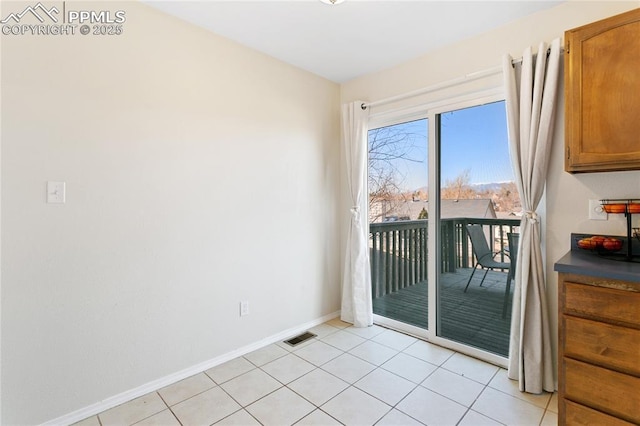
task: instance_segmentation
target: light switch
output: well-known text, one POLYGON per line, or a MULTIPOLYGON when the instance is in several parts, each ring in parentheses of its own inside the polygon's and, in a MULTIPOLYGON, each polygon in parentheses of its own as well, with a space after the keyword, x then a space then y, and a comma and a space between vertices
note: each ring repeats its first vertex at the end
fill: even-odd
POLYGON ((589 200, 589 220, 608 220, 608 214, 604 210, 601 204, 600 200, 589 200))
POLYGON ((65 200, 66 194, 65 182, 59 182, 47 181, 47 203, 55 203, 64 204, 65 200))

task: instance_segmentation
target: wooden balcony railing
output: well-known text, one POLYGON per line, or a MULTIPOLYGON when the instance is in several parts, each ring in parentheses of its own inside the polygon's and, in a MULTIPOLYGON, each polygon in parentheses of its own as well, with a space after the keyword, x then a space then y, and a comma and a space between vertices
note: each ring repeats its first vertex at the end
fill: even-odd
POLYGON ((374 298, 394 292, 427 279, 427 220, 406 221, 375 223, 370 223, 370 257, 372 281, 372 293, 374 298))
MULTIPOLYGON (((370 224, 370 258, 372 282, 372 292, 374 299, 416 284, 427 279, 427 230, 428 220, 414 220, 370 224)), ((441 220, 441 272, 454 272, 459 268, 471 268, 474 264, 470 240, 466 231, 466 224, 481 224, 485 229, 492 249, 500 253, 497 260, 506 261, 505 248, 507 244, 507 233, 516 232, 520 223, 519 219, 454 218, 441 220)))

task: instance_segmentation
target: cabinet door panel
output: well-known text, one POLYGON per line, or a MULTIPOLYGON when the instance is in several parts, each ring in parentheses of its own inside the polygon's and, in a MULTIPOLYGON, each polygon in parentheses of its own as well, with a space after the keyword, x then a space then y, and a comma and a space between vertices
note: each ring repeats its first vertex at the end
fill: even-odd
POLYGON ((565 32, 565 138, 566 148, 565 169, 570 172, 628 170, 640 169, 640 74, 636 70, 640 69, 640 8, 629 12, 565 32))
POLYGON ((640 89, 640 73, 630 71, 640 69, 640 21, 608 30, 600 34, 582 41, 582 116, 581 155, 600 154, 614 157, 624 155, 640 157, 640 124, 638 106, 638 93, 640 89))

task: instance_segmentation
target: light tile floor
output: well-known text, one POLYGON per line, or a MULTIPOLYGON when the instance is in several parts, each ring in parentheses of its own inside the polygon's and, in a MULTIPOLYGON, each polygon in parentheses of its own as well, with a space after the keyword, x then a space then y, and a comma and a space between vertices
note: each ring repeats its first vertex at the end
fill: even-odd
POLYGON ((292 348, 283 342, 271 345, 84 420, 77 425, 250 425, 439 425, 479 426, 484 425, 557 425, 557 399, 555 394, 532 395, 519 392, 516 383, 508 379, 505 370, 478 360, 388 329, 376 326, 361 330, 337 319, 310 329, 319 336, 292 348))

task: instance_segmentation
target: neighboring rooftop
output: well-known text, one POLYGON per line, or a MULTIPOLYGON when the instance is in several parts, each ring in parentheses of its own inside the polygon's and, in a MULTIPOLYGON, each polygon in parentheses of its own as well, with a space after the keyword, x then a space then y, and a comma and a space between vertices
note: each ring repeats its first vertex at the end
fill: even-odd
MULTIPOLYGON (((490 199, 462 199, 456 200, 446 199, 441 201, 441 218, 498 218, 493 203, 490 199)), ((416 220, 423 208, 428 211, 428 201, 398 201, 393 211, 386 214, 386 218, 395 217, 398 219, 411 220, 416 220)), ((384 221, 384 217, 379 220, 384 221)), ((376 208, 372 205, 372 209, 376 208)))

